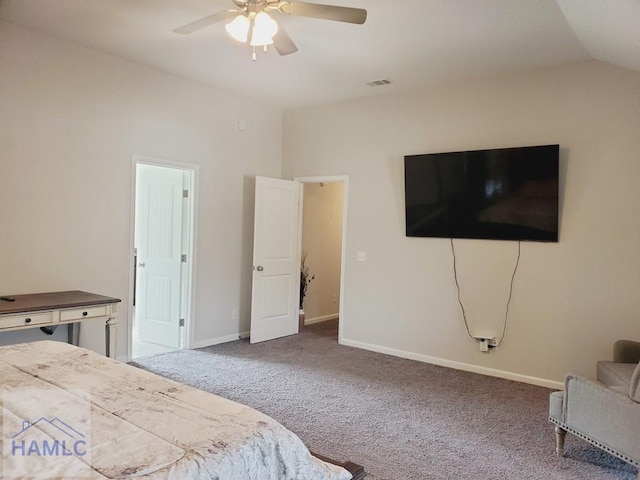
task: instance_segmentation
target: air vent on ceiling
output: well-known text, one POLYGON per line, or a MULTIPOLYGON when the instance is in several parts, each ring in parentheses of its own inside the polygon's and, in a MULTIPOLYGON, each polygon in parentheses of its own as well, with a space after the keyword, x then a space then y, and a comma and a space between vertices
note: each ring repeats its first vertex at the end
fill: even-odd
POLYGON ((391 84, 391 81, 387 79, 380 79, 382 80, 377 80, 369 82, 367 82, 367 85, 374 87, 387 85, 391 84))

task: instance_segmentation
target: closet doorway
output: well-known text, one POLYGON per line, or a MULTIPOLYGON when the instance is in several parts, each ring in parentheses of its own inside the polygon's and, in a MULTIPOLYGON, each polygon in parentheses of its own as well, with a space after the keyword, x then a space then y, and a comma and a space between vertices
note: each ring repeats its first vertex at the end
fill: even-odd
POLYGON ((348 176, 328 176, 326 177, 300 177, 293 179, 303 184, 303 191, 301 205, 301 236, 300 240, 301 258, 308 273, 308 284, 302 304, 304 315, 304 326, 332 320, 338 320, 338 342, 342 339, 343 271, 344 273, 347 192, 348 188, 348 176))

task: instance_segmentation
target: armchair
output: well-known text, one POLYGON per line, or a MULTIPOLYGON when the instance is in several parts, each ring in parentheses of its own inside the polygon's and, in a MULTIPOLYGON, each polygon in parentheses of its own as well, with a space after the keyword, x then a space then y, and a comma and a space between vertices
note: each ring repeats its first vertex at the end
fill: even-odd
POLYGON ((555 426, 557 455, 564 456, 564 435, 569 432, 639 468, 637 480, 640 480, 640 342, 621 340, 614 344, 613 361, 598 361, 597 366, 597 380, 574 374, 568 374, 565 379, 565 390, 550 394, 549 419, 555 426))

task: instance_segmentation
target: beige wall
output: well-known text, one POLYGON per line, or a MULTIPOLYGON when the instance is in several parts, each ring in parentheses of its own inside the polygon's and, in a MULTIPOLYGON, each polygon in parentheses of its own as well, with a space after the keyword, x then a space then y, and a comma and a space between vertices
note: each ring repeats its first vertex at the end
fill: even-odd
MULTIPOLYGON (((350 178, 343 316, 344 343, 423 360, 553 386, 570 370, 594 374, 595 360, 610 358, 612 341, 621 338, 640 338, 640 187, 640 75, 596 62, 591 62, 439 87, 284 112, 284 172, 288 177, 345 174, 350 178), (561 146, 561 226, 559 243, 522 243, 522 255, 514 289, 506 340, 499 350, 486 354, 466 334, 456 297, 449 240, 405 237, 404 229, 403 155, 410 154, 556 143, 561 146), (356 251, 366 251, 367 262, 356 262, 356 251)), ((510 277, 518 247, 515 242, 457 240, 456 244, 462 295, 473 334, 501 334, 510 277)))
POLYGON ((305 317, 307 322, 337 317, 339 311, 340 291, 340 277, 343 211, 343 182, 331 182, 322 186, 317 183, 304 183, 302 250, 303 254, 307 252, 306 265, 315 278, 310 284, 304 302, 305 317))
MULTIPOLYGON (((200 345, 248 331, 254 175, 277 176, 350 175, 343 323, 345 343, 418 359, 537 382, 558 382, 569 369, 592 374, 595 360, 609 357, 611 344, 617 338, 640 338, 640 255, 640 188, 640 75, 595 62, 584 63, 292 111, 283 116, 280 110, 206 87, 0 21, 0 293, 13 294, 50 290, 81 289, 121 297, 118 355, 125 355, 128 324, 132 154, 199 165, 196 316, 194 338, 200 345), (483 355, 465 333, 455 294, 448 240, 404 237, 403 160, 405 154, 550 143, 560 143, 562 186, 561 236, 559 244, 523 243, 506 341, 500 350, 483 355), (356 250, 367 252, 367 262, 355 262, 356 250), (234 127, 239 118, 249 125, 243 132, 234 127), (231 311, 240 308, 240 321, 231 321, 231 311)), ((456 241, 462 293, 473 333, 499 334, 516 249, 514 242, 456 241)), ((80 343, 102 352, 101 325, 85 324, 80 343)), ((0 336, 1 343, 44 337, 36 332, 0 336)))
MULTIPOLYGON (((6 23, 0 23, 0 291, 4 294, 80 289, 122 298, 123 302, 119 313, 118 356, 126 355, 128 321, 132 154, 199 165, 197 204, 195 339, 200 345, 249 330, 254 175, 281 176, 281 110, 212 89, 6 23), (247 129, 239 132, 235 126, 238 119, 246 120, 247 129), (232 309, 239 309, 241 321, 232 321, 232 309)), ((103 327, 87 322, 82 327, 81 344, 103 352, 103 327)), ((45 336, 36 331, 1 336, 0 342, 41 339, 45 336)))

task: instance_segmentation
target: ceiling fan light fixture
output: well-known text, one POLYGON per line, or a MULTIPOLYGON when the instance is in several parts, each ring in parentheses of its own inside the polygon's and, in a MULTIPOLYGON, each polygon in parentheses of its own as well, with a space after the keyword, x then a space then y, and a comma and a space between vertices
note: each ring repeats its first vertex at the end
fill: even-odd
POLYGON ((243 15, 238 15, 234 20, 227 24, 225 28, 229 35, 238 41, 242 43, 246 43, 248 39, 248 36, 251 22, 247 16, 243 15))
POLYGON ((278 30, 278 25, 276 21, 271 18, 268 14, 263 11, 257 13, 253 21, 253 26, 251 34, 251 40, 250 44, 253 46, 264 46, 273 44, 273 38, 276 34, 278 30))
POLYGON ((244 43, 250 42, 253 52, 252 60, 256 59, 256 47, 263 47, 266 53, 268 45, 274 45, 276 52, 282 56, 289 55, 299 50, 287 33, 267 12, 275 11, 282 14, 355 24, 362 24, 366 21, 367 13, 366 9, 338 6, 294 0, 232 0, 237 8, 218 12, 198 19, 180 27, 173 29, 173 33, 184 34, 191 34, 222 21, 230 21, 224 26, 230 36, 239 42, 244 43))

